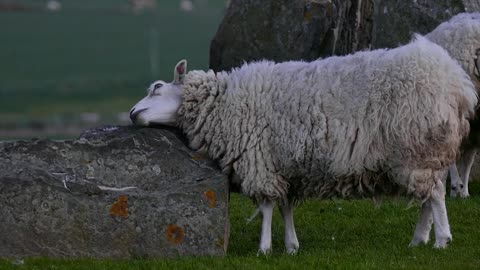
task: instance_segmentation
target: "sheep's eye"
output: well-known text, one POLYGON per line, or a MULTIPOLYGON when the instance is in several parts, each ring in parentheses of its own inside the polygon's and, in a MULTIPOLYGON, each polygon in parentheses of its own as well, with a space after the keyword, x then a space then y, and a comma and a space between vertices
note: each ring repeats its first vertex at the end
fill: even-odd
POLYGON ((157 89, 163 86, 163 84, 162 83, 158 83, 154 85, 154 89, 157 89))

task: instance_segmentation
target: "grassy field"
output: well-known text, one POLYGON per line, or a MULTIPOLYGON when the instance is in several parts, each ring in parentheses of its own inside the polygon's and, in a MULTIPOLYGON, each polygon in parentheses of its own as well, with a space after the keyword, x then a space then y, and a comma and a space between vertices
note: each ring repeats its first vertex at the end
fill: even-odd
MULTIPOLYGON (((160 78, 167 80, 172 79, 173 68, 177 61, 184 58, 189 61, 189 69, 208 69, 209 42, 215 33, 225 8, 225 0, 210 0, 194 1, 198 4, 191 14, 179 10, 177 1, 158 1, 158 9, 138 15, 128 11, 128 0, 112 1, 84 1, 62 0, 64 10, 55 13, 38 10, 18 12, 0 11, 0 129, 8 127, 8 123, 21 123, 32 120, 49 122, 58 115, 73 115, 85 112, 94 112, 104 115, 114 115, 120 112, 128 111, 137 100, 145 95, 145 89, 152 80, 160 78)), ((39 1, 20 1, 26 4, 39 5, 39 1)))
POLYGON ((453 241, 446 250, 433 249, 432 244, 409 249, 408 244, 412 236, 418 212, 418 207, 408 208, 405 201, 387 201, 376 208, 370 200, 352 201, 308 201, 299 206, 295 214, 296 226, 301 248, 297 256, 289 256, 283 253, 283 227, 279 213, 275 212, 273 229, 273 255, 256 257, 260 225, 259 217, 247 225, 245 220, 255 210, 247 198, 236 194, 232 196, 230 210, 232 227, 228 255, 222 259, 210 257, 146 260, 55 260, 42 258, 25 260, 25 264, 17 266, 6 260, 0 261, 0 269, 181 269, 480 269, 480 233, 478 224, 480 216, 480 183, 472 183, 472 198, 465 200, 448 198, 447 205, 453 237, 453 241))

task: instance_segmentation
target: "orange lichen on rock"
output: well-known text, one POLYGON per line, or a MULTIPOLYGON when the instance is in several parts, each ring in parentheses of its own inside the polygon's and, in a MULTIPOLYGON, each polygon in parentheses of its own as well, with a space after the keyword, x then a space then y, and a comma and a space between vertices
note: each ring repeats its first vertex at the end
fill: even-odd
POLYGON ((123 195, 120 195, 117 199, 117 201, 112 204, 109 211, 111 215, 126 218, 128 217, 128 200, 127 196, 123 195))
POLYGON ((182 242, 185 234, 182 228, 175 224, 169 224, 165 230, 165 234, 167 241, 174 244, 178 244, 182 242))
POLYGON ((215 245, 219 248, 224 248, 225 244, 225 242, 223 238, 220 238, 215 241, 215 245))
POLYGON ((207 201, 208 203, 208 207, 211 208, 215 207, 216 199, 214 191, 210 190, 206 191, 203 193, 204 197, 207 201))

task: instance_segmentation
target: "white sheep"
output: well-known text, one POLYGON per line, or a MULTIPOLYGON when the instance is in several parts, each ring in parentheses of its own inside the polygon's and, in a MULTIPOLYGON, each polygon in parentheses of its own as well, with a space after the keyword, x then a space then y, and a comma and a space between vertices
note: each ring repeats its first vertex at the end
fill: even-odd
MULTIPOLYGON (((469 75, 476 87, 477 92, 480 92, 480 13, 462 13, 453 17, 448 21, 441 24, 425 37, 443 47, 449 53, 451 57, 458 61, 463 68, 469 75)), ((461 150, 461 154, 457 161, 458 166, 454 163, 450 166, 451 190, 450 196, 454 197, 458 195, 464 198, 469 196, 468 183, 470 172, 476 155, 480 147, 480 112, 476 111, 476 117, 471 123, 471 131, 467 139, 462 145, 461 150)))
POLYGON ((250 63, 229 72, 192 71, 185 75, 187 61, 183 60, 176 64, 173 83, 157 81, 150 85, 147 96, 136 104, 130 112, 132 121, 137 125, 146 126, 156 123, 174 125, 183 129, 192 148, 201 150, 217 161, 224 172, 229 175, 232 183, 241 187, 242 192, 256 201, 263 216, 259 253, 268 253, 271 249, 271 223, 274 203, 278 202, 285 224, 285 246, 288 254, 296 253, 299 247, 293 221, 294 202, 307 198, 330 198, 334 196, 346 198, 370 197, 379 194, 403 193, 422 202, 420 216, 411 245, 428 242, 432 221, 435 225, 435 247, 444 248, 451 238, 444 198, 445 190, 440 178, 448 165, 454 161, 462 139, 469 131, 469 120, 478 101, 474 88, 466 73, 442 48, 422 37, 417 37, 415 41, 396 49, 362 52, 342 57, 333 57, 312 62, 293 62, 276 63, 265 61, 250 63))

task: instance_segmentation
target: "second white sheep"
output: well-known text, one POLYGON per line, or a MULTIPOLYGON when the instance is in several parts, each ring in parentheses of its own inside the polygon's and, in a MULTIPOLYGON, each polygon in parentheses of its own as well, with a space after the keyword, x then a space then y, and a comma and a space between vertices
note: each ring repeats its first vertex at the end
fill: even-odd
MULTIPOLYGON (((453 17, 448 21, 441 24, 425 37, 436 43, 445 49, 463 68, 469 75, 476 88, 477 92, 480 92, 480 13, 462 13, 453 17)), ((450 168, 451 188, 451 197, 459 196, 464 198, 469 196, 468 183, 471 169, 477 153, 480 148, 480 112, 477 107, 476 118, 471 121, 471 131, 468 137, 463 143, 461 149, 461 155, 459 155, 458 162, 452 164, 450 168)))

